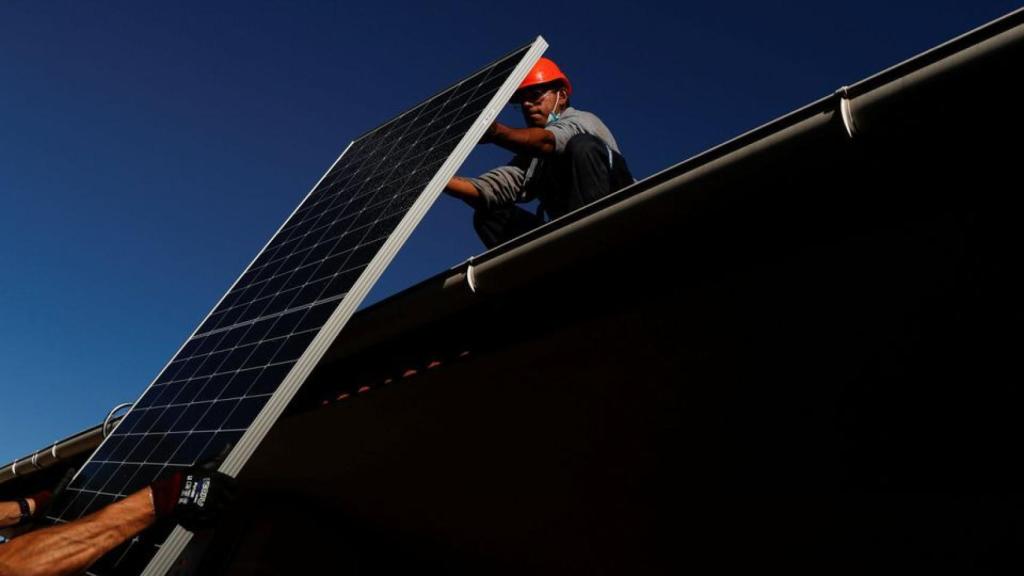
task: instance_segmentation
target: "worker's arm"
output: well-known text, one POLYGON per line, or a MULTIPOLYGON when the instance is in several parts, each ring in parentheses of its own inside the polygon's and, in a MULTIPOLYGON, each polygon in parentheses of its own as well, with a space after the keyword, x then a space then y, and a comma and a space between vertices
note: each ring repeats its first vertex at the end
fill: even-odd
POLYGON ((71 523, 50 527, 26 534, 0 546, 0 576, 17 575, 60 575, 80 573, 106 553, 139 533, 156 520, 150 487, 147 487, 90 515, 71 523))
POLYGON ((445 192, 454 197, 462 200, 474 208, 478 208, 481 202, 481 196, 479 191, 470 180, 457 176, 451 179, 445 189, 445 192))
POLYGON ((212 526, 219 515, 233 499, 235 480, 212 469, 220 463, 215 460, 208 464, 177 471, 117 502, 75 521, 45 528, 20 536, 0 546, 0 576, 19 575, 56 575, 79 574, 105 554, 141 532, 159 519, 169 519, 194 532, 212 526))
MULTIPOLYGON (((8 502, 0 502, 0 528, 12 526, 19 524, 22 518, 21 507, 18 502, 14 501, 8 502)), ((32 514, 35 510, 35 503, 33 498, 25 498, 32 514)))
POLYGON ((75 474, 74 467, 68 469, 63 477, 53 490, 41 490, 27 497, 14 501, 8 501, 0 502, 0 529, 20 525, 25 519, 22 515, 23 509, 21 501, 23 500, 27 508, 28 518, 35 518, 46 513, 51 502, 61 494, 75 474))
POLYGON ((524 192, 526 177, 532 158, 524 155, 516 155, 508 165, 500 166, 492 169, 476 178, 468 178, 456 177, 450 180, 445 190, 448 194, 464 201, 475 209, 505 206, 529 199, 524 192))
POLYGON ((515 153, 533 157, 549 155, 556 151, 556 142, 554 133, 544 128, 535 127, 515 128, 494 121, 488 129, 480 143, 493 143, 515 153))
MULTIPOLYGON (((0 528, 4 528, 21 524, 22 520, 22 507, 19 501, 5 501, 0 503, 0 528)), ((44 509, 51 499, 53 493, 47 490, 36 493, 23 499, 27 506, 30 518, 35 517, 42 507, 44 509)))

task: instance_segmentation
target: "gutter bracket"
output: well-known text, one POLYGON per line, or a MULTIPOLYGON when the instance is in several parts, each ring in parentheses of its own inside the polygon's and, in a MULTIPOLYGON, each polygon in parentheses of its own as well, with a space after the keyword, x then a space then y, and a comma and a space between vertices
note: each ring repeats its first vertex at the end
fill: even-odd
POLYGON ((839 103, 840 113, 843 123, 845 129, 849 138, 853 139, 857 134, 856 122, 854 118, 851 103, 848 86, 844 86, 835 92, 839 99, 839 103))
POLYGON ((467 284, 472 294, 477 294, 477 285, 476 281, 475 272, 474 262, 471 256, 467 261, 466 273, 466 278, 467 284))

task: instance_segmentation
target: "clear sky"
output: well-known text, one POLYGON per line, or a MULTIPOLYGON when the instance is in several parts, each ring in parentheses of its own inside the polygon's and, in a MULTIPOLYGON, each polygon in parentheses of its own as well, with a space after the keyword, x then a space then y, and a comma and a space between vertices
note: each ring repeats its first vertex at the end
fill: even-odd
MULTIPOLYGON (((644 177, 1010 11, 1016 2, 989 0, 860 1, 854 6, 824 2, 462 2, 107 2, 7 0, 0 9, 0 464, 95 424, 117 403, 134 401, 343 148, 353 138, 541 33, 550 43, 549 53, 573 80, 575 106, 598 113, 612 129, 636 176, 644 177)), ((383 278, 370 300, 393 293, 482 251, 470 225, 470 212, 457 201, 442 196, 383 278)), ((472 175, 507 159, 510 154, 481 146, 461 171, 472 175)))

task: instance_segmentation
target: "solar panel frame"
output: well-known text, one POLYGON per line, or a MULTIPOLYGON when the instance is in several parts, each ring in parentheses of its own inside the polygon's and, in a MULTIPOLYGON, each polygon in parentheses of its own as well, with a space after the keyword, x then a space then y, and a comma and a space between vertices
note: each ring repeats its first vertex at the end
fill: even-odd
MULTIPOLYGON (((312 226, 322 221, 329 221, 324 214, 313 210, 317 203, 306 206, 311 197, 319 190, 327 177, 334 173, 335 169, 356 145, 365 139, 381 138, 376 147, 363 152, 363 158, 368 158, 382 148, 392 150, 399 146, 385 140, 389 130, 417 109, 418 116, 412 118, 405 131, 421 130, 424 135, 428 129, 415 123, 423 116, 432 116, 433 119, 453 116, 467 106, 464 104, 451 112, 424 114, 426 106, 439 97, 453 91, 457 94, 467 80, 487 71, 521 52, 524 53, 489 101, 475 117, 466 132, 456 131, 459 135, 434 145, 437 146, 453 141, 456 137, 461 138, 424 186, 416 184, 423 189, 408 208, 386 218, 388 220, 402 216, 389 235, 380 240, 380 245, 370 262, 358 273, 358 278, 346 293, 325 300, 315 300, 307 309, 340 300, 328 319, 316 331, 302 353, 287 370, 289 371, 280 384, 269 395, 244 395, 230 407, 241 407, 241 403, 256 399, 256 402, 249 402, 247 410, 255 409, 260 413, 240 435, 229 457, 224 462, 220 470, 235 476, 258 446, 260 442, 527 73, 548 45, 541 36, 531 43, 508 54, 376 128, 365 133, 346 147, 198 326, 199 326, 175 353, 140 398, 137 414, 129 413, 96 452, 104 449, 115 437, 125 437, 137 427, 145 433, 151 432, 153 426, 161 422, 161 419, 168 419, 168 429, 158 438, 144 436, 128 447, 127 440, 117 441, 126 446, 123 454, 118 454, 117 467, 110 469, 99 487, 106 488, 112 481, 123 490, 146 465, 160 470, 165 460, 158 460, 159 465, 145 459, 139 461, 138 468, 126 468, 132 460, 127 459, 145 448, 146 457, 159 450, 167 438, 185 430, 184 424, 179 424, 183 420, 191 426, 203 419, 207 409, 212 410, 216 404, 210 399, 200 401, 198 396, 188 398, 188 403, 179 405, 161 404, 156 395, 149 395, 155 388, 166 384, 160 396, 169 395, 172 389, 168 382, 174 382, 175 372, 187 372, 190 379, 194 369, 198 375, 204 369, 203 365, 211 363, 214 353, 200 361, 199 356, 190 356, 181 360, 178 358, 188 346, 196 346, 192 351, 195 355, 201 345, 194 338, 203 336, 205 341, 213 341, 207 336, 224 333, 221 338, 227 340, 249 309, 259 300, 246 300, 246 310, 226 313, 235 309, 235 303, 241 298, 241 293, 228 300, 248 277, 249 283, 242 287, 248 290, 254 287, 258 276, 249 276, 258 264, 268 270, 271 263, 278 261, 273 258, 281 252, 280 247, 268 256, 268 250, 289 229, 310 220, 312 226), (309 211, 309 217, 298 222, 293 221, 300 211, 309 211), (167 374, 175 360, 183 363, 170 374, 167 374), (171 413, 170 406, 182 406, 180 413, 171 413), (216 323, 211 323, 215 315, 223 314, 216 323), (173 422, 167 414, 176 415, 173 422), (150 406, 163 409, 159 413, 150 406), (222 306, 228 301, 228 307, 222 310, 222 306), (209 406, 200 406, 209 401, 209 406)), ((146 575, 165 574, 190 540, 192 534, 179 527, 173 529, 143 572, 146 575)), ((301 252, 310 256, 316 243, 303 248, 299 242, 294 246, 297 248, 279 259, 283 261, 277 268, 284 269, 287 263, 301 252)), ((107 491, 97 493, 91 501, 111 502, 124 494, 107 491)), ((280 288, 304 267, 291 269, 305 261, 293 261, 287 272, 288 278, 278 281, 280 288)), ((202 434, 213 434, 212 432, 192 432, 183 438, 185 441, 202 441, 202 434)), ((199 376, 205 379, 195 386, 202 389, 213 376, 217 368, 199 376)), ((420 154, 411 160, 420 159, 419 165, 433 165, 427 161, 432 149, 420 154)), ((380 224, 372 218, 366 218, 367 230, 363 239, 380 224)), ((349 199, 345 207, 329 207, 324 212, 343 210, 357 198, 363 197, 358 195, 349 199)), ((228 362, 229 356, 227 349, 216 354, 218 362, 228 362)), ((258 313, 248 320, 255 331, 254 325, 266 317, 258 313)), ((175 398, 193 383, 192 380, 177 387, 175 398)), ((485 75, 479 85, 470 92, 470 96, 491 80, 485 75)), ((388 202, 399 198, 403 201, 410 197, 395 193, 388 202)), ((352 215, 351 227, 354 227, 363 216, 352 215)), ((441 111, 454 99, 454 95, 438 106, 441 111)), ((443 138, 454 123, 445 125, 440 133, 443 138)), ((265 292, 273 275, 260 281, 269 282, 259 289, 265 292)), ((275 318, 281 318, 290 312, 286 306, 275 318)), ((353 245, 351 253, 366 247, 364 244, 353 245)), ((403 183, 412 179, 415 170, 404 178, 403 183)), ((88 485, 101 476, 87 477, 88 485)), ((276 300, 269 301, 263 311, 272 307, 276 300)), ((222 417, 227 424, 231 417, 226 412, 222 417)), ((101 468, 92 468, 92 474, 97 474, 101 468)), ((281 245, 292 242, 287 236, 281 245)), ((75 498, 68 504, 68 509, 74 506, 75 498)), ((287 335, 280 344, 288 344, 287 335)), ((458 120, 460 126, 469 120, 458 120)), ((216 351, 218 343, 210 346, 216 351)), ((310 234, 300 242, 307 242, 310 234)), ((103 464, 90 460, 89 464, 103 464)), ((275 364, 260 368, 262 371, 275 364)), ((311 227, 310 232, 321 229, 311 227)), ((312 269, 302 273, 315 273, 312 269)), ((245 340, 235 340, 232 345, 245 340)), ((344 235, 338 237, 339 244, 344 235)), ((122 447, 116 446, 111 451, 122 447)), ((330 231, 325 229, 323 235, 330 231)))

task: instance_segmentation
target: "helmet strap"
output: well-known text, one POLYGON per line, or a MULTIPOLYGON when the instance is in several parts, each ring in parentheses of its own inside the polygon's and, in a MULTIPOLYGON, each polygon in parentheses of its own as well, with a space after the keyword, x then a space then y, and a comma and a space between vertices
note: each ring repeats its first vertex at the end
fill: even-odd
POLYGON ((560 96, 561 88, 556 93, 556 101, 554 106, 552 110, 549 114, 547 120, 547 124, 550 124, 558 120, 560 116, 559 108, 560 100, 560 96))

